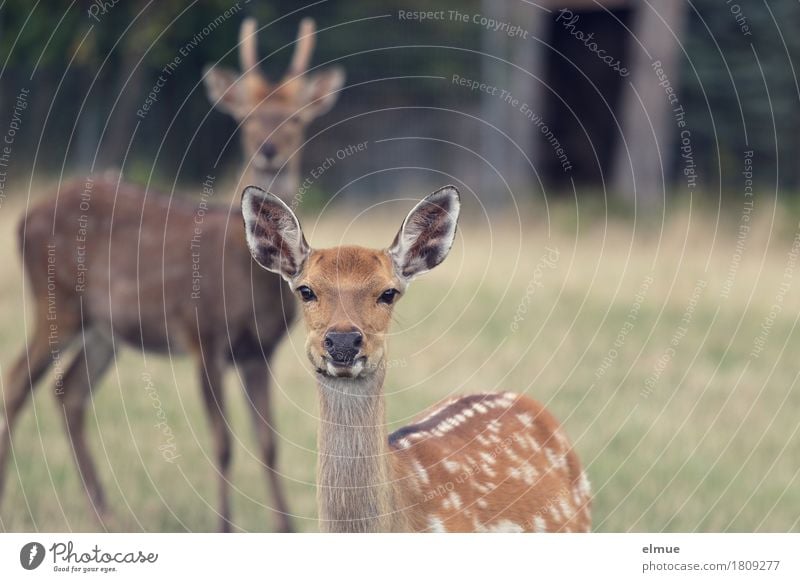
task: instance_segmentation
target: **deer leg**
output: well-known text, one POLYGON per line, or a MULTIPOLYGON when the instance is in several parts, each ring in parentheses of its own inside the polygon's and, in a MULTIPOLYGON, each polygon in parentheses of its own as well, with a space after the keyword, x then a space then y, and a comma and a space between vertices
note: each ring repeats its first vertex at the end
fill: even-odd
POLYGON ((219 482, 219 498, 220 532, 231 532, 230 509, 230 490, 229 474, 231 455, 231 439, 225 416, 221 368, 219 359, 206 355, 200 368, 201 382, 205 406, 209 421, 214 443, 219 482))
POLYGON ((270 384, 268 367, 263 360, 251 360, 241 365, 244 377, 244 383, 252 415, 252 419, 256 437, 266 471, 274 505, 272 510, 276 520, 278 531, 291 533, 292 529, 283 488, 283 484, 276 466, 277 444, 277 437, 270 404, 270 384))
POLYGON ((51 363, 51 353, 46 331, 37 331, 23 353, 18 357, 10 372, 3 392, 4 408, 4 413, 0 418, 0 502, 2 499, 8 454, 11 446, 12 431, 19 413, 26 402, 28 396, 51 363))
POLYGON ((65 426, 73 452, 76 465, 91 507, 102 523, 109 518, 104 495, 86 439, 85 430, 86 409, 93 391, 112 360, 114 351, 112 343, 98 334, 90 331, 85 334, 83 346, 75 356, 63 379, 63 389, 57 392, 63 411, 65 426))

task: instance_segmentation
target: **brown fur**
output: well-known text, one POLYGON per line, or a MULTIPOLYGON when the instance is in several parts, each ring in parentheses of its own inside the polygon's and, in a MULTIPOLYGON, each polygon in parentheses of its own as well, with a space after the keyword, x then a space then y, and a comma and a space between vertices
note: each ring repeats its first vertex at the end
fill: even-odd
POLYGON ((105 500, 83 432, 90 382, 96 386, 115 355, 111 338, 139 349, 173 355, 189 354, 195 357, 212 430, 219 474, 221 529, 229 529, 229 489, 230 437, 226 422, 222 381, 225 366, 233 362, 239 367, 253 412, 253 419, 280 529, 289 529, 288 510, 276 470, 275 429, 269 406, 269 359, 295 314, 295 302, 282 291, 279 278, 254 266, 240 229, 230 226, 242 221, 237 212, 230 216, 227 208, 210 206, 198 227, 196 204, 184 200, 170 202, 168 197, 102 179, 93 183, 89 209, 80 206, 85 192, 84 183, 69 183, 55 197, 34 207, 21 223, 24 264, 36 310, 32 340, 10 373, 5 396, 5 423, 0 429, 0 482, 2 486, 12 428, 29 392, 51 362, 48 338, 55 325, 61 353, 85 336, 85 342, 64 376, 63 389, 56 392, 65 409, 65 418, 78 466, 93 509, 102 520, 107 513, 105 500), (195 299, 191 242, 196 228, 201 228, 198 246, 200 281, 195 299), (86 216, 85 279, 80 279, 78 230, 81 219, 86 216), (48 274, 47 245, 55 249, 52 277, 48 274), (48 300, 55 308, 55 319, 48 315, 48 300), (52 295, 48 298, 48 281, 52 278, 52 295))
POLYGON ((304 318, 308 332, 307 350, 314 365, 322 370, 322 339, 326 330, 355 327, 364 332, 365 370, 378 370, 362 379, 335 379, 318 373, 321 408, 319 493, 322 528, 330 531, 588 531, 591 523, 588 483, 575 454, 554 417, 529 397, 496 393, 453 400, 427 423, 401 429, 387 439, 382 389, 385 338, 391 319, 391 309, 374 301, 387 287, 400 286, 386 252, 354 247, 342 247, 312 252, 294 286, 309 285, 320 301, 304 305, 304 318), (456 422, 466 410, 472 415, 456 422), (520 418, 532 423, 527 427, 520 418))
POLYGON ((307 18, 301 22, 292 63, 285 77, 278 82, 271 83, 257 67, 255 21, 248 19, 243 22, 240 38, 241 75, 221 66, 207 68, 204 78, 209 98, 216 106, 235 117, 241 123, 241 135, 246 167, 243 183, 260 185, 285 197, 293 197, 299 186, 300 164, 299 152, 305 140, 305 130, 312 120, 325 113, 333 106, 344 83, 344 71, 339 67, 330 67, 310 74, 306 73, 314 46, 315 26, 313 20, 307 18))
POLYGON ((364 346, 362 350, 367 357, 365 368, 377 368, 383 358, 385 335, 391 320, 391 307, 377 302, 378 296, 387 289, 402 286, 393 275, 390 259, 385 252, 350 246, 331 249, 313 250, 302 273, 292 284, 295 289, 302 285, 309 285, 317 294, 321 301, 311 304, 303 304, 304 320, 308 332, 306 346, 309 357, 317 368, 324 368, 322 360, 324 353, 323 343, 324 335, 328 330, 345 330, 355 327, 364 332, 364 346))
POLYGON ((293 289, 306 296, 301 308, 308 333, 307 355, 317 371, 320 413, 318 494, 322 530, 337 532, 423 531, 588 531, 591 525, 589 484, 576 455, 554 417, 528 397, 507 393, 475 395, 453 399, 425 413, 416 423, 386 436, 383 387, 387 335, 394 306, 380 300, 387 289, 404 292, 412 278, 440 264, 452 246, 460 203, 457 190, 448 186, 427 197, 412 210, 389 249, 374 250, 351 246, 319 250, 309 250, 295 215, 280 200, 256 188, 248 188, 243 195, 247 236, 251 252, 265 268, 281 273, 293 289), (328 332, 358 330, 363 337, 352 362, 338 365, 328 357, 325 341, 328 332))
MULTIPOLYGON (((225 207, 210 206, 201 218, 198 205, 106 178, 87 183, 68 182, 53 198, 33 208, 19 226, 21 249, 36 311, 30 343, 11 369, 4 391, 4 415, 0 419, 0 500, 15 422, 33 388, 51 363, 53 326, 59 353, 84 340, 63 376, 63 386, 55 390, 64 408, 66 429, 92 509, 103 522, 109 512, 85 436, 85 415, 92 384, 97 385, 121 342, 148 351, 194 356, 211 427, 219 486, 220 530, 230 530, 229 479, 231 448, 222 383, 225 367, 235 361, 245 387, 279 529, 290 530, 288 510, 277 471, 275 426, 269 402, 269 362, 294 315, 295 303, 281 287, 280 279, 254 266, 240 228, 241 216, 225 207), (50 319, 49 306, 53 306, 56 319, 50 319), (198 264, 201 278, 192 276, 198 264)), ((308 78, 296 70, 290 83, 273 87, 256 69, 255 22, 247 19, 242 26, 241 57, 245 75, 212 66, 205 78, 210 97, 217 106, 241 120, 248 180, 275 187, 286 196, 293 195, 299 180, 299 149, 306 124, 332 106, 344 77, 340 69, 328 69, 308 78), (264 143, 277 146, 276 160, 267 168, 252 164, 264 143)), ((300 38, 298 62, 307 66, 314 39, 300 38)), ((304 21, 301 33, 313 36, 313 21, 304 21)))

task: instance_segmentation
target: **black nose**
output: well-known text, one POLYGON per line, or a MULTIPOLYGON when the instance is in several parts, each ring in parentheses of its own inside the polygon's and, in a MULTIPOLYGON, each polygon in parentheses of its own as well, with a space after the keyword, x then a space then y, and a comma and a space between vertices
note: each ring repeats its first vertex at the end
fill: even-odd
POLYGON ((261 146, 260 150, 262 155, 269 160, 275 157, 277 153, 277 149, 275 145, 270 142, 266 142, 261 146))
POLYGON ((337 364, 348 365, 352 364, 362 345, 363 341, 363 334, 358 330, 345 332, 329 331, 326 335, 323 343, 326 350, 333 362, 337 364))

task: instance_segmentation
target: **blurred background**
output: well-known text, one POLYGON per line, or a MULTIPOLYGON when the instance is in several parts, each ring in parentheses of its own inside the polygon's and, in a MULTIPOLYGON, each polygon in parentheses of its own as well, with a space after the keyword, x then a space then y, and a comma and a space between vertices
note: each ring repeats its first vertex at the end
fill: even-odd
MULTIPOLYGON (((64 179, 119 171, 126 181, 195 201, 208 175, 218 176, 217 200, 231 205, 236 200, 244 162, 236 120, 211 106, 202 81, 205 66, 216 62, 238 70, 238 28, 246 15, 257 18, 260 67, 273 80, 286 72, 301 18, 312 15, 319 29, 311 67, 341 65, 348 76, 335 107, 310 125, 302 151, 301 182, 309 184, 298 209, 313 246, 353 242, 384 247, 413 200, 451 181, 461 187, 466 214, 452 258, 413 288, 399 308, 391 349, 398 366, 387 374, 389 429, 401 426, 427 406, 454 392, 508 389, 532 394, 561 418, 595 484, 595 529, 602 531, 799 531, 800 515, 797 361, 800 273, 796 272, 800 233, 800 85, 798 81, 800 5, 796 0, 540 0, 396 0, 300 3, 286 0, 0 2, 0 131, 12 148, 0 162, 0 218, 4 272, 0 282, 0 367, 4 374, 24 344, 31 311, 16 253, 15 226, 31 202, 54 196, 64 179), (335 153, 361 142, 367 148, 339 160, 335 153), (145 113, 141 109, 161 76, 163 81, 145 113), (316 171, 331 156, 338 160, 322 173, 316 171), (180 65, 164 70, 180 54, 180 65)), ((141 387, 142 354, 124 349, 92 401, 91 444, 122 531, 214 530, 216 496, 210 440, 190 360, 157 357, 147 363, 184 458, 177 466, 162 460, 148 394, 141 387)), ((41 389, 21 421, 0 526, 5 530, 94 530, 52 395, 41 389)), ((314 490, 316 402, 299 328, 281 346, 273 369, 282 469, 299 529, 316 530, 314 490)), ((231 428, 236 434, 234 520, 242 531, 270 531, 263 478, 234 371, 230 373, 231 428)))
POLYGON ((24 181, 32 170, 43 177, 120 166, 128 179, 168 186, 177 180, 187 191, 215 167, 236 171, 239 153, 233 119, 213 111, 200 82, 204 65, 218 62, 237 67, 238 25, 247 14, 258 18, 261 67, 275 80, 286 70, 301 16, 314 16, 320 28, 314 64, 339 63, 347 69, 348 85, 337 106, 316 130, 338 124, 310 140, 304 151, 304 167, 311 168, 343 144, 371 140, 369 156, 357 156, 327 173, 314 187, 324 194, 347 186, 347 194, 388 193, 406 189, 410 181, 427 182, 430 178, 422 168, 435 158, 439 169, 478 185, 487 202, 510 203, 509 186, 526 197, 572 195, 573 183, 584 196, 663 204, 665 198, 687 193, 680 153, 680 134, 670 110, 682 105, 691 139, 698 194, 715 201, 728 199, 739 182, 742 151, 753 150, 759 169, 755 176, 763 189, 791 192, 800 187, 800 174, 794 157, 800 138, 795 66, 800 40, 780 28, 799 21, 796 1, 662 2, 595 1, 493 2, 442 0, 433 5, 421 0, 298 4, 292 1, 116 2, 29 3, 8 0, 0 13, 2 79, 0 98, 7 108, 22 87, 31 90, 24 131, 16 138, 14 179, 24 181), (151 111, 142 120, 136 114, 167 63, 180 54, 182 62, 168 76, 151 111), (500 96, 452 83, 453 75, 506 91, 521 103, 515 108, 500 96), (658 60, 679 101, 670 105, 651 65, 658 60), (401 19, 402 11, 441 12, 442 19, 401 19), (539 117, 552 135, 524 115, 523 103, 539 117), (554 152, 553 136, 565 150, 568 165, 554 152), (389 166, 409 168, 368 176, 389 166), (518 27, 496 29, 494 22, 518 27), (213 23, 233 7, 233 14, 213 23), (33 156, 43 143, 48 150, 33 156), (636 167, 635 184, 628 170, 636 167))

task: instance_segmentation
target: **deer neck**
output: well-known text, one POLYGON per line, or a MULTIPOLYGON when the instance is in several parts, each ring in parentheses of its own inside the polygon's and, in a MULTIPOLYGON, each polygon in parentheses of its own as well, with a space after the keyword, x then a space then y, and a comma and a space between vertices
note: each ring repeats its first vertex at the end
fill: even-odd
POLYGON ((385 429, 383 385, 383 369, 362 379, 334 378, 317 374, 320 399, 320 416, 318 478, 318 497, 322 530, 330 532, 380 532, 398 529, 397 518, 394 513, 396 498, 391 460, 385 429))
POLYGON ((247 185, 256 185, 279 196, 289 204, 298 193, 300 172, 299 159, 295 156, 278 172, 270 170, 260 170, 251 164, 247 169, 245 181, 247 185))

